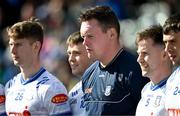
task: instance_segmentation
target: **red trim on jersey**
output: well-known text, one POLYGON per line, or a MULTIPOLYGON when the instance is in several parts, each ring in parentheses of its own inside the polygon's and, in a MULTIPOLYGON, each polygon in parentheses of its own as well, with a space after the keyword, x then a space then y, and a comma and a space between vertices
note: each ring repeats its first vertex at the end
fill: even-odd
POLYGON ((0 104, 5 103, 5 95, 0 95, 0 104))

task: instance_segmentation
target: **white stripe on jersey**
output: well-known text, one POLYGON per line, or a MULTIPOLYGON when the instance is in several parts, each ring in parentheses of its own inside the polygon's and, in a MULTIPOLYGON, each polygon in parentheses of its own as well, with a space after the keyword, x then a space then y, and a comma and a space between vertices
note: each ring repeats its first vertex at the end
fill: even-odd
POLYGON ((67 95, 67 93, 66 89, 62 83, 55 77, 43 68, 41 68, 41 70, 28 80, 24 80, 21 73, 16 76, 6 84, 5 90, 6 100, 6 110, 7 114, 12 115, 21 115, 30 114, 34 116, 44 115, 43 116, 55 115, 70 112, 70 107, 67 95))

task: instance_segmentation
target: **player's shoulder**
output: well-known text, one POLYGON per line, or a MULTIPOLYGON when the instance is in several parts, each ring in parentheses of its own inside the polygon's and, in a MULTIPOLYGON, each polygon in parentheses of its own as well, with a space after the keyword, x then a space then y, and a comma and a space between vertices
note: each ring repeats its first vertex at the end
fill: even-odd
POLYGON ((174 69, 172 73, 169 78, 168 77, 167 83, 173 83, 171 82, 175 83, 179 82, 180 78, 179 79, 180 71, 180 66, 175 68, 174 69))
POLYGON ((82 81, 79 81, 69 92, 69 96, 72 97, 76 95, 80 92, 82 91, 82 81))
POLYGON ((147 83, 146 83, 142 89, 141 93, 144 93, 150 90, 151 88, 152 82, 151 81, 147 83))
POLYGON ((99 65, 99 61, 96 61, 88 67, 84 73, 82 77, 83 81, 85 78, 85 81, 87 77, 88 78, 92 73, 99 65))
POLYGON ((99 65, 99 61, 95 61, 94 63, 89 66, 85 72, 86 73, 90 72, 94 70, 95 70, 95 68, 99 65))
POLYGON ((56 78, 58 77, 56 77, 52 74, 46 70, 37 81, 38 81, 36 87, 36 88, 41 89, 48 91, 56 91, 57 90, 66 91, 66 89, 62 82, 58 79, 56 78))
POLYGON ((176 68, 172 74, 175 76, 176 75, 180 75, 180 66, 176 68))
POLYGON ((5 88, 9 88, 14 85, 17 81, 20 81, 21 75, 21 73, 20 73, 16 75, 12 78, 6 82, 5 87, 5 88))
POLYGON ((44 83, 48 84, 55 83, 61 83, 61 81, 56 78, 58 77, 56 77, 47 70, 45 68, 45 72, 42 74, 41 75, 37 80, 39 83, 44 83))
POLYGON ((137 56, 136 54, 132 54, 134 53, 129 50, 125 48, 122 49, 124 50, 120 53, 120 57, 133 60, 136 60, 137 56))

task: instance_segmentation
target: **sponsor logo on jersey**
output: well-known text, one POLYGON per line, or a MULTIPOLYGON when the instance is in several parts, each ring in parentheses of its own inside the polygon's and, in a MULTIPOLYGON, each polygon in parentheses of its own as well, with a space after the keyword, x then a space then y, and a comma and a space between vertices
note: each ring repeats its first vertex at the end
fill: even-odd
POLYGON ((25 106, 25 110, 23 111, 22 116, 31 116, 31 113, 27 110, 28 108, 29 107, 25 106))
POLYGON ((180 116, 180 109, 168 109, 168 116, 180 116))
POLYGON ((5 95, 0 95, 0 104, 5 103, 5 95))
POLYGON ((57 94, 59 95, 55 95, 51 100, 51 102, 57 104, 58 103, 62 103, 67 101, 68 99, 67 95, 63 94, 57 94))
POLYGON ((9 111, 8 116, 31 116, 31 114, 29 110, 28 112, 28 108, 29 107, 25 106, 25 110, 21 113, 17 112, 10 112, 9 111))

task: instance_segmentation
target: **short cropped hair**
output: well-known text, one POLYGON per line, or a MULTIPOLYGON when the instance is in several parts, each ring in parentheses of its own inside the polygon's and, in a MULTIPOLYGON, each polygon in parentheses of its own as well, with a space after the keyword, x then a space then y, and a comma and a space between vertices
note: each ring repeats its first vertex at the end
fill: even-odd
POLYGON ((154 44, 163 45, 164 45, 163 38, 163 30, 161 25, 153 25, 145 29, 144 30, 137 33, 136 42, 135 40, 137 46, 138 44, 138 42, 142 41, 140 40, 152 39, 154 42, 154 44))
POLYGON ((40 42, 42 46, 44 36, 43 27, 42 25, 37 18, 33 17, 32 16, 29 20, 16 23, 10 27, 7 28, 7 33, 9 38, 18 39, 25 39, 23 38, 29 39, 35 41, 40 41, 40 42))
POLYGON ((79 31, 72 33, 68 38, 66 42, 68 46, 70 44, 75 44, 76 45, 80 43, 83 43, 84 40, 83 39, 81 36, 79 31))
POLYGON ((87 21, 92 19, 96 19, 101 27, 103 32, 105 32, 110 28, 115 28, 115 29, 117 32, 118 38, 120 34, 119 35, 120 31, 120 25, 117 17, 111 8, 107 6, 97 6, 86 10, 85 12, 81 12, 79 19, 80 23, 84 22, 82 21, 87 21))
POLYGON ((163 26, 163 33, 166 35, 172 32, 176 33, 180 31, 180 14, 177 14, 170 16, 165 22, 163 26))

